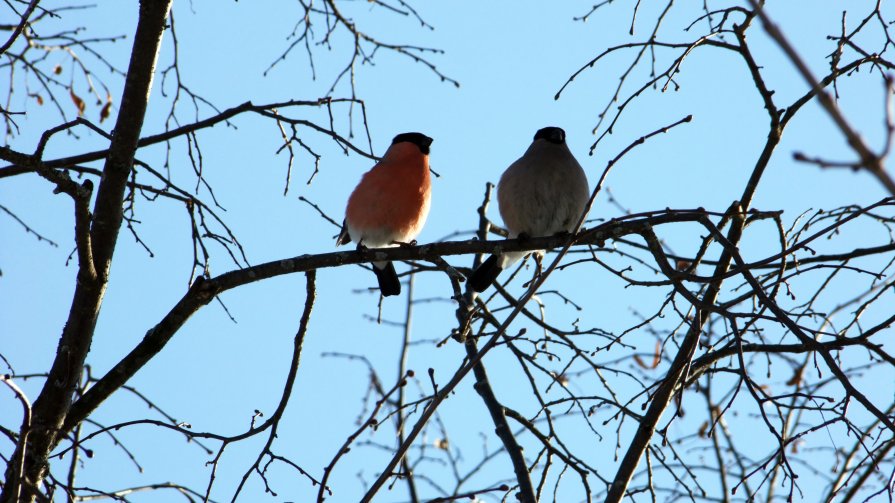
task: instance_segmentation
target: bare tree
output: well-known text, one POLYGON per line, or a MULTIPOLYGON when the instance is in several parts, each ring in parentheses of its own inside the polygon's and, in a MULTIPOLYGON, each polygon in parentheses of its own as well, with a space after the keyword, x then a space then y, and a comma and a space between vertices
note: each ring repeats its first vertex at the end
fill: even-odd
MULTIPOLYGON (((619 78, 596 115, 594 149, 608 140, 639 102, 681 87, 688 68, 702 54, 717 54, 734 62, 741 73, 723 78, 749 79, 750 99, 765 115, 766 131, 736 200, 720 208, 627 210, 605 187, 607 177, 637 149, 669 150, 668 139, 691 126, 692 115, 664 109, 608 156, 574 234, 513 240, 488 216, 493 186, 486 187, 476 214, 469 208, 471 231, 431 244, 289 257, 251 264, 216 199, 202 161, 201 132, 255 116, 274 125, 287 160, 284 193, 289 191, 293 162, 302 155, 313 160, 311 179, 326 166, 325 147, 375 160, 364 102, 355 88, 355 71, 384 51, 418 64, 444 82, 458 84, 431 60, 439 50, 385 40, 344 12, 346 2, 298 0, 300 15, 287 47, 274 56, 271 69, 302 49, 313 72, 322 47, 344 62, 324 97, 219 108, 182 80, 171 0, 142 0, 127 69, 117 69, 103 49, 121 36, 88 38, 80 29, 54 27, 72 7, 45 7, 38 1, 9 0, 0 64, 9 85, 2 111, 7 141, 0 149, 0 178, 39 177, 73 203, 76 275, 74 291, 51 368, 36 374, 7 373, 1 380, 9 390, 2 419, 4 477, 0 502, 117 499, 148 491, 177 491, 190 501, 217 498, 218 468, 231 446, 256 438, 261 446, 228 497, 237 499, 252 480, 277 497, 272 466, 285 468, 316 491, 317 501, 346 496, 331 480, 356 449, 380 455, 363 493, 346 497, 370 501, 395 484, 405 486, 409 501, 452 501, 467 498, 526 501, 760 501, 804 499, 862 501, 895 494, 895 401, 890 393, 895 361, 887 347, 895 288, 895 183, 886 167, 893 132, 890 15, 879 0, 841 13, 841 31, 828 35, 829 52, 821 62, 805 58, 762 1, 716 6, 598 2, 571 23, 623 14, 632 40, 599 49, 560 88, 555 98, 598 65, 619 78), (252 416, 249 427, 235 434, 193 430, 132 385, 132 378, 163 350, 194 313, 229 291, 297 272, 305 276, 305 290, 288 368, 274 412, 252 416), (325 353, 336 366, 364 365, 370 381, 355 428, 320 469, 302 465, 276 442, 295 385, 315 303, 319 269, 367 263, 375 258, 406 261, 411 267, 396 376, 359 354, 325 353), (88 363, 122 228, 149 251, 140 236, 135 203, 160 200, 180 203, 192 230, 192 270, 187 291, 106 374, 94 377, 88 363), (792 156, 816 178, 831 169, 850 169, 862 176, 853 183, 881 186, 888 196, 871 202, 859 194, 841 209, 808 209, 797 216, 754 205, 769 169, 787 155, 781 144, 809 108, 820 105, 847 144, 849 159, 827 159, 801 144, 792 156), (95 439, 141 425, 183 436, 207 454, 210 474, 204 488, 166 482, 128 488, 80 486, 76 476, 95 439), (656 300, 656 307, 635 306, 625 327, 609 330, 588 314, 608 290, 579 294, 541 288, 554 275, 598 273, 656 300), (483 295, 468 292, 463 280, 487 252, 553 249, 533 275, 527 261, 483 295), (151 418, 100 425, 92 414, 115 394, 132 394, 154 409, 151 418), (840 103, 857 81, 877 87, 881 124, 854 123, 840 103), (492 422, 459 427, 442 417, 468 382, 492 422), (32 121, 18 108, 24 99, 53 105, 60 125, 45 129, 32 147, 15 143, 32 121), (429 331, 443 335, 414 341, 411 328, 417 306, 438 302, 455 325, 429 331), (464 348, 447 377, 426 360, 409 362, 409 350, 417 346, 464 348), (61 134, 79 141, 85 133, 105 139, 108 147, 48 159, 46 146, 61 134), (164 131, 148 134, 142 130, 155 77, 161 77, 167 111, 164 131), (511 362, 517 386, 509 392, 487 371, 497 355, 511 362), (794 98, 774 93, 782 63, 802 78, 794 98), (436 299, 418 297, 413 285, 423 274, 437 278, 444 294, 436 299), (453 439, 483 431, 481 454, 463 455, 453 439), (191 166, 193 187, 183 187, 170 173, 174 161, 191 166), (594 202, 607 200, 619 213, 612 219, 588 218, 594 202), (139 152, 155 145, 165 145, 163 166, 140 161, 139 152), (229 258, 232 270, 214 275, 209 264, 217 253, 229 258), (62 50, 71 60, 70 70, 48 63, 46 53, 62 50), (40 379, 43 387, 32 400, 19 384, 26 379, 40 379), (64 78, 89 81, 87 100, 64 78), (172 47, 170 60, 156 64, 165 38, 172 47), (100 125, 83 116, 95 97, 100 125), (885 140, 877 147, 864 138, 871 132, 885 140), (72 101, 79 116, 69 118, 65 101, 72 101), (109 132, 100 123, 115 118, 109 132)), ((370 2, 376 11, 402 17, 427 30, 432 27, 408 2, 370 2)), ((19 239, 49 240, 27 224, 27 217, 0 206, 23 230, 19 239)), ((318 205, 304 199, 323 218, 337 225, 318 205)))

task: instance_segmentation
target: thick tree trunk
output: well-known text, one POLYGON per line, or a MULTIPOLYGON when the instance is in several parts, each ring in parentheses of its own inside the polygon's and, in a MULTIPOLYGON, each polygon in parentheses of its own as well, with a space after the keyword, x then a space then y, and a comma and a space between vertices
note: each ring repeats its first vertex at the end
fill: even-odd
POLYGON ((74 393, 82 376, 85 361, 89 351, 107 283, 122 218, 122 205, 127 181, 132 167, 152 84, 157 57, 172 0, 141 0, 139 18, 119 113, 99 186, 90 229, 75 229, 82 233, 78 238, 79 273, 69 315, 60 339, 55 359, 47 379, 33 406, 31 426, 19 434, 25 442, 20 441, 7 468, 0 503, 34 502, 47 473, 49 455, 66 433, 62 427, 72 403, 74 393))

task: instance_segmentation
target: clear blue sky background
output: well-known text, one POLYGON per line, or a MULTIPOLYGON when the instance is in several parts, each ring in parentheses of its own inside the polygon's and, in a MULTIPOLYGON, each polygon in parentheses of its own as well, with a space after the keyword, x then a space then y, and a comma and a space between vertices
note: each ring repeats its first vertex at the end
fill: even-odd
MULTIPOLYGON (((566 129, 570 146, 595 184, 606 162, 637 137, 693 113, 693 122, 657 138, 626 156, 607 181, 618 202, 633 211, 701 207, 722 211, 740 195, 765 139, 767 120, 743 64, 719 51, 698 51, 683 63, 679 92, 647 92, 590 157, 591 129, 632 53, 611 57, 579 77, 556 102, 554 95, 570 75, 607 46, 645 38, 652 28, 654 2, 643 2, 633 37, 626 36, 633 2, 614 2, 583 23, 572 20, 590 10, 590 2, 466 1, 416 3, 415 7, 435 31, 362 1, 345 6, 358 25, 383 41, 439 48, 446 53, 426 56, 444 73, 462 84, 457 89, 406 58, 381 50, 373 64, 357 67, 356 90, 365 101, 374 151, 381 155, 395 133, 418 130, 434 137, 431 165, 441 176, 434 181, 432 211, 419 242, 431 242, 475 227, 484 187, 525 150, 537 128, 552 124, 566 129)), ((271 413, 280 393, 304 300, 304 276, 292 275, 253 284, 222 295, 237 324, 215 303, 201 310, 130 383, 194 429, 234 435, 246 428, 255 409, 271 413)), ((199 133, 206 175, 251 263, 332 251, 337 230, 297 197, 305 196, 339 221, 348 195, 371 161, 356 155, 344 156, 320 135, 307 134, 308 143, 323 156, 320 173, 306 186, 314 161, 299 153, 288 196, 283 196, 287 156, 274 154, 281 140, 274 123, 246 115, 233 121, 236 128, 219 127, 199 133)), ((345 352, 369 357, 387 387, 394 382, 402 329, 368 321, 377 315, 377 296, 357 291, 373 285, 373 275, 354 266, 318 272, 318 297, 296 387, 275 446, 317 477, 354 426, 368 382, 367 368, 359 362, 320 356, 327 352, 345 352)), ((217 2, 199 0, 174 3, 182 82, 223 110, 249 100, 257 104, 323 96, 348 58, 341 35, 331 51, 315 48, 316 80, 312 80, 305 53, 299 47, 265 77, 261 74, 288 45, 287 38, 300 13, 296 2, 217 2)), ((73 247, 71 202, 33 175, 2 180, 0 202, 60 246, 51 247, 28 236, 14 220, 0 214, 0 350, 18 374, 43 372, 52 360, 71 298, 75 268, 64 264, 73 247)), ((139 234, 154 252, 154 259, 123 229, 90 360, 93 375, 100 376, 132 348, 184 293, 191 268, 190 227, 183 206, 173 201, 138 202, 139 234)), ((793 150, 839 159, 852 157, 820 108, 810 104, 789 129, 752 206, 767 210, 785 209, 787 224, 804 210, 874 202, 885 194, 867 175, 841 171, 824 172, 790 161, 793 150)), ((93 440, 94 456, 81 471, 80 484, 110 488, 169 481, 204 490, 210 457, 172 433, 139 427, 117 433, 145 469, 142 474, 108 438, 93 440)), ((635 323, 630 307, 649 315, 658 305, 664 292, 628 288, 604 270, 582 266, 554 274, 546 286, 562 289, 585 308, 582 313, 555 301, 547 315, 561 327, 580 317, 582 324, 617 332, 635 323)), ((771 2, 770 12, 819 74, 827 67, 823 56, 834 48, 823 36, 839 31, 840 10, 806 1, 771 2)), ((467 383, 443 406, 443 417, 467 469, 479 461, 482 432, 492 447, 498 443, 483 405, 467 383)), ((128 35, 112 47, 111 63, 125 69, 137 12, 132 2, 105 2, 93 10, 72 13, 72 24, 85 25, 89 36, 128 35)), ((882 90, 875 78, 843 81, 843 108, 873 146, 882 144, 882 90)), ((384 459, 376 448, 354 449, 334 473, 335 501, 355 501, 362 481, 373 481, 384 459)), ((753 28, 755 50, 780 103, 790 102, 807 89, 780 53, 753 28)), ((523 412, 533 412, 517 365, 498 350, 485 360, 500 399, 523 412)), ((409 366, 421 377, 432 366, 440 383, 446 381, 463 359, 463 348, 452 342, 439 349, 428 343, 412 347, 409 366)), ((257 456, 258 440, 227 448, 212 497, 228 501, 240 476, 257 456)), ((413 338, 441 341, 454 324, 452 303, 437 301, 415 305, 413 338)), ((41 131, 61 121, 49 106, 40 107, 20 95, 13 108, 27 111, 21 134, 5 141, 14 149, 31 152, 41 131)), ((95 420, 105 424, 154 416, 139 400, 122 391, 96 412, 95 420)), ((612 478, 615 424, 610 424, 600 444, 587 435, 578 451, 612 478)), ((281 465, 272 479, 279 501, 306 501, 317 489, 281 465)), ((47 150, 48 159, 103 147, 102 139, 82 130, 78 139, 58 135, 47 150)), ((162 131, 169 106, 157 79, 144 130, 146 135, 162 131)), ((450 288, 443 274, 424 274, 415 281, 417 298, 448 297, 450 288)), ((182 141, 173 145, 171 177, 185 187, 196 186, 182 141)), ((678 30, 694 16, 683 6, 666 21, 665 40, 684 41, 693 37, 678 30)), ((693 253, 699 229, 685 228, 664 236, 674 251, 693 253)), ((500 457, 468 490, 512 474, 508 461, 500 457)), ((766 252, 770 229, 751 234, 744 247, 756 259, 766 252)), ((402 321, 407 296, 385 300, 382 319, 402 321)), ((18 424, 18 408, 2 394, 0 421, 7 426, 18 424)), ((212 274, 220 274, 235 267, 222 250, 213 248, 212 274)), ((596 219, 620 216, 603 194, 590 215, 596 219)), ((137 158, 161 168, 164 146, 141 149, 137 158)), ((886 242, 879 229, 857 229, 870 245, 886 242)), ((245 501, 264 501, 257 476, 252 478, 245 501)), ((404 486, 400 483, 380 501, 406 501, 404 486)), ((169 65, 173 49, 167 35, 159 68, 169 65)), ((33 378, 22 385, 33 399, 43 382, 33 378)), ((195 117, 186 100, 178 108, 183 124, 195 117)), ((121 79, 106 77, 115 99, 121 95, 121 79)), ((373 440, 391 445, 392 431, 385 427, 373 440)), ((71 73, 71 62, 61 53, 49 57, 71 73)), ((577 482, 567 481, 569 502, 580 497, 577 482)), ((694 430, 695 419, 678 423, 678 435, 694 430)), ((88 100, 87 118, 96 119, 100 109, 88 100)), ((337 128, 347 131, 345 113, 336 112, 337 128)), ((469 267, 472 257, 453 257, 450 263, 469 267)), ((649 351, 655 339, 629 340, 649 351)), ((332 95, 347 96, 351 91, 343 82, 332 95)), ((641 83, 647 74, 639 68, 630 83, 641 83)), ((892 395, 889 378, 880 389, 881 396, 892 395)), ((75 76, 74 89, 87 92, 83 80, 75 76)), ((439 436, 434 429, 423 441, 431 444, 439 436)), ((159 494, 133 500, 159 501, 159 494)), ((427 496, 439 494, 421 483, 427 496)), ((766 431, 753 442, 768 442, 766 431)), ((203 105, 199 118, 213 113, 203 105)))

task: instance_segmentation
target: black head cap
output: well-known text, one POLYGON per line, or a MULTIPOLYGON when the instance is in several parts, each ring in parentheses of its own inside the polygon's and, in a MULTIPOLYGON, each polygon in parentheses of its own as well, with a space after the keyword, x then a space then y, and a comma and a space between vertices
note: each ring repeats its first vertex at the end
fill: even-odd
POLYGON ((430 147, 433 139, 421 133, 415 132, 409 132, 407 133, 403 133, 395 136, 392 142, 392 145, 403 142, 409 142, 416 145, 424 155, 428 155, 430 151, 430 147))
POLYGON ((556 144, 563 144, 565 141, 565 133, 563 129, 558 127, 546 127, 537 131, 534 137, 534 140, 543 139, 556 144))

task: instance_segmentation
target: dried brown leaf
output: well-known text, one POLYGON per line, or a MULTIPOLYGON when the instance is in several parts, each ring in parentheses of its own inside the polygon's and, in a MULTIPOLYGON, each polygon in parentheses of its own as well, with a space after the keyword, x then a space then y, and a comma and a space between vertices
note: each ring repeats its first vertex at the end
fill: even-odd
POLYGON ((73 102, 78 110, 78 116, 82 116, 85 110, 86 106, 84 100, 77 95, 71 87, 70 90, 70 96, 73 102))
POLYGON ((636 364, 642 368, 647 369, 650 367, 641 359, 639 355, 635 354, 633 356, 636 364))
POLYGON ((794 373, 790 380, 785 383, 790 386, 795 386, 799 385, 802 379, 802 375, 804 367, 799 367, 794 373))
POLYGON ((111 101, 107 101, 100 111, 100 119, 99 117, 100 123, 101 123, 110 116, 112 103, 111 101))
POLYGON ((661 360, 661 346, 662 348, 661 341, 657 341, 655 347, 653 360, 650 368, 655 369, 659 364, 661 360))

